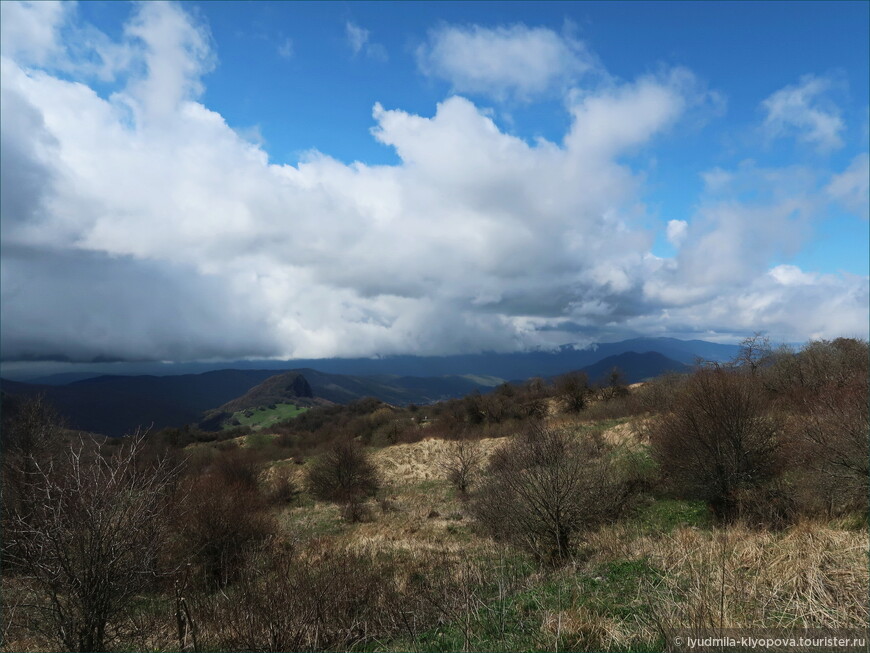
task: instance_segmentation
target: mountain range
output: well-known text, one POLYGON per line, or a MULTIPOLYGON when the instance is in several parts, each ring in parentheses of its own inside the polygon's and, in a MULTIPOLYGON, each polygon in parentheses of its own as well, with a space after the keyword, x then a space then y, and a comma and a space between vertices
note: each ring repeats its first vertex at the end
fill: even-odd
POLYGON ((617 366, 628 384, 671 371, 683 371, 698 359, 726 360, 735 356, 738 346, 660 338, 642 338, 578 349, 569 345, 553 351, 435 357, 394 356, 377 359, 328 359, 313 361, 270 362, 264 369, 225 369, 173 375, 105 375, 86 378, 41 378, 37 384, 0 379, 0 391, 10 397, 43 394, 73 428, 118 436, 140 427, 160 428, 200 422, 207 411, 237 409, 262 399, 263 405, 275 402, 275 397, 295 396, 297 404, 346 403, 369 395, 391 404, 427 403, 465 395, 474 391, 486 392, 507 379, 521 381, 534 376, 550 378, 572 370, 584 370, 592 381, 601 381, 617 366), (318 368, 295 365, 302 362, 317 364, 318 368))

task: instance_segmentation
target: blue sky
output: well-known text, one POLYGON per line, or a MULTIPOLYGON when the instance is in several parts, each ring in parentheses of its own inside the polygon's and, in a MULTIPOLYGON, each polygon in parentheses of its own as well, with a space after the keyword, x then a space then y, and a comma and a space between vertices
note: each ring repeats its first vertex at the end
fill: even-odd
POLYGON ((6 360, 35 358, 171 360, 511 350, 652 334, 734 341, 757 330, 787 342, 841 335, 866 337, 868 328, 868 103, 870 2, 341 3, 337 2, 3 3, 2 25, 3 231, 2 357, 6 360))

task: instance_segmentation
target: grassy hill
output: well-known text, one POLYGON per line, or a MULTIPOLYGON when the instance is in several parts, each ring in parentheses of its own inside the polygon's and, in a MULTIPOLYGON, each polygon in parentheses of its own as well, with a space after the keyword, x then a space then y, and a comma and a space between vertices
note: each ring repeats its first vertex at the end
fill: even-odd
POLYGON ((231 414, 224 424, 224 428, 232 428, 236 426, 246 426, 255 429, 261 429, 270 427, 281 421, 294 418, 306 411, 309 408, 290 403, 278 403, 237 411, 231 414))

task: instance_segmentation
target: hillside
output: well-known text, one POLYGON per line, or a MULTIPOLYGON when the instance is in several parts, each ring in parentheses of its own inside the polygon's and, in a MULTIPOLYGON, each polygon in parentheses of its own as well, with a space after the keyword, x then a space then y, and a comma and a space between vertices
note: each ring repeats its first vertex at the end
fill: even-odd
POLYGON ((631 351, 608 357, 582 369, 593 383, 606 383, 608 375, 615 367, 622 373, 623 381, 627 383, 635 383, 659 376, 669 372, 686 372, 690 370, 690 366, 667 357, 657 352, 650 352, 638 353, 631 351))
POLYGON ((243 395, 220 406, 220 410, 231 413, 257 407, 281 403, 293 403, 297 405, 306 405, 314 396, 312 389, 305 377, 298 372, 290 372, 283 374, 274 375, 251 389, 243 395))
POLYGON ((71 428, 119 437, 140 427, 156 429, 201 422, 207 412, 205 428, 216 428, 223 419, 215 411, 230 414, 239 408, 228 412, 224 405, 253 407, 285 402, 292 396, 290 403, 307 406, 331 402, 343 404, 365 397, 373 397, 392 404, 424 403, 462 396, 479 389, 486 390, 488 386, 464 377, 419 378, 381 375, 370 377, 327 374, 310 368, 283 373, 272 370, 231 370, 227 369, 197 374, 170 376, 104 376, 82 380, 59 386, 29 384, 0 379, 0 389, 4 394, 26 396, 43 395, 67 421, 71 428), (280 388, 287 381, 290 387, 280 388))

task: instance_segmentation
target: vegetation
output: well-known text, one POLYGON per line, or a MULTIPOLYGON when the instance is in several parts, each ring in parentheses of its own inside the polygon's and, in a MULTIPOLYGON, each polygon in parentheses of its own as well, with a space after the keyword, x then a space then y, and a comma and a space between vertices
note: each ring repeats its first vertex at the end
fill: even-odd
POLYGON ((301 407, 291 403, 281 403, 251 408, 233 413, 223 425, 224 430, 240 426, 261 429, 270 427, 280 422, 296 417, 306 411, 308 407, 301 407))
POLYGON ((433 405, 399 408, 371 399, 343 406, 316 407, 271 427, 211 433, 181 428, 115 440, 93 440, 64 430, 44 402, 17 405, 3 414, 2 650, 350 650, 381 651, 530 650, 673 651, 680 629, 711 636, 726 628, 867 630, 868 346, 851 339, 812 342, 799 351, 771 350, 758 335, 731 364, 710 365, 627 389, 616 373, 596 387, 576 376, 552 385, 539 379, 433 405))

